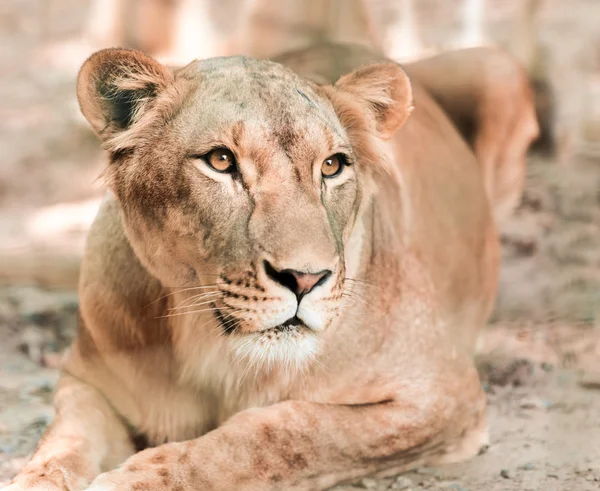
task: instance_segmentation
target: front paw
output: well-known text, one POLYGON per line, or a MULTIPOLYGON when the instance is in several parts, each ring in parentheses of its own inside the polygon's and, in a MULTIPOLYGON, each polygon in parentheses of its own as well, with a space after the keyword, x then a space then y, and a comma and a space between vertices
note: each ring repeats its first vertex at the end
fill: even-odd
POLYGON ((23 486, 18 484, 13 483, 8 485, 7 487, 0 488, 0 491, 66 491, 66 488, 57 488, 50 485, 50 487, 45 483, 40 483, 42 484, 32 486, 28 485, 23 486))
POLYGON ((161 491, 172 490, 174 487, 174 482, 171 471, 166 468, 161 468, 157 469, 148 469, 144 471, 135 471, 135 472, 119 469, 102 474, 95 479, 91 485, 86 491, 161 491))
POLYGON ((158 486, 156 482, 152 479, 150 474, 128 472, 118 469, 100 475, 93 481, 91 485, 86 491, 154 491, 164 491, 167 487, 158 486))
POLYGON ((0 491, 68 491, 67 488, 62 487, 58 487, 54 484, 47 481, 43 482, 41 481, 36 484, 27 484, 23 485, 14 483, 0 489, 0 491))
POLYGON ((2 488, 1 491, 82 491, 88 487, 94 476, 98 475, 99 469, 83 462, 79 455, 72 452, 62 452, 49 459, 34 458, 25 465, 13 479, 8 487, 2 488))
POLYGON ((180 466, 181 455, 175 444, 168 444, 141 452, 131 457, 117 469, 99 475, 85 491, 163 491, 175 489, 180 481, 178 474, 180 466))
POLYGON ((18 475, 7 487, 3 487, 0 491, 69 491, 72 489, 84 489, 85 485, 78 488, 71 488, 66 485, 62 477, 53 476, 49 476, 44 473, 40 473, 35 475, 18 475))

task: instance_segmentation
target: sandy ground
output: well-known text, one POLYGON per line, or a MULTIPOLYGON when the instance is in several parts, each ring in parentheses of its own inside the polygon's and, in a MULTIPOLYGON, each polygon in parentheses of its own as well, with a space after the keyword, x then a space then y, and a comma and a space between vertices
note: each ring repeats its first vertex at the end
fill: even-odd
MULTIPOLYGON (((522 490, 600 490, 600 253, 600 158, 580 149, 580 126, 590 102, 585 75, 594 66, 589 57, 600 59, 600 37, 597 32, 600 7, 598 0, 545 0, 540 22, 540 36, 550 56, 548 70, 557 99, 558 154, 554 156, 530 156, 526 194, 514 217, 502 227, 503 265, 497 307, 491 323, 482 333, 479 358, 483 383, 488 395, 491 444, 488 452, 467 463, 436 469, 423 469, 396 479, 366 479, 339 489, 418 489, 467 491, 522 490)), ((85 47, 71 42, 86 18, 86 0, 2 0, 0 7, 0 99, 0 249, 30 247, 15 240, 28 224, 28 213, 38 207, 93 198, 101 194, 101 185, 95 181, 104 164, 96 141, 77 115, 74 97, 74 76, 79 63, 89 54, 85 47)), ((53 415, 51 401, 60 353, 73 337, 77 299, 73 291, 51 292, 36 287, 0 286, 0 487, 24 464, 53 415)), ((433 43, 457 31, 457 21, 445 0, 444 9, 436 10, 436 0, 423 0, 429 22, 420 32, 433 43)), ((509 43, 514 25, 514 9, 520 0, 490 1, 489 33, 500 41, 509 43)), ((77 220, 68 234, 70 244, 79 248, 86 230, 77 220)), ((48 243, 50 237, 38 228, 36 240, 48 243)))

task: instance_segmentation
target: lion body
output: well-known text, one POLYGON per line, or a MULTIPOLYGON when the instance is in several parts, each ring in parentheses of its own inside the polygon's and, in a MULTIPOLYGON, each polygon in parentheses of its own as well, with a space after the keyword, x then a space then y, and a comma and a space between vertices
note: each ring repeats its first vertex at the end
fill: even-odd
MULTIPOLYGON (((133 456, 113 479, 102 480, 91 489, 121 489, 114 483, 136 481, 162 489, 318 489, 365 474, 405 470, 418 464, 454 461, 473 455, 486 443, 485 401, 472 360, 478 330, 484 325, 493 307, 499 267, 499 243, 493 214, 501 195, 519 196, 525 150, 536 129, 526 77, 512 61, 494 50, 473 50, 451 60, 464 66, 485 63, 509 77, 503 95, 486 75, 470 82, 478 90, 459 92, 460 83, 447 89, 467 102, 457 107, 437 80, 439 67, 447 68, 448 59, 406 66, 412 78, 412 97, 405 102, 407 122, 383 140, 361 130, 369 121, 365 108, 347 99, 355 79, 343 78, 335 86, 349 87, 344 94, 312 83, 330 84, 364 65, 383 61, 381 56, 362 48, 328 46, 287 55, 280 60, 304 79, 270 65, 235 64, 222 84, 240 94, 217 93, 202 99, 194 85, 223 73, 189 66, 174 77, 179 86, 149 109, 141 107, 131 130, 115 131, 104 141, 112 156, 109 193, 91 230, 80 281, 81 320, 78 338, 66 359, 59 394, 68 394, 84 383, 100 415, 99 433, 109 432, 99 449, 83 445, 77 483, 87 482, 135 453, 131 438, 141 435, 152 449, 133 456), (252 200, 229 203, 212 190, 199 198, 209 203, 198 211, 206 222, 215 223, 199 240, 188 210, 195 209, 199 191, 187 183, 188 176, 155 168, 179 151, 173 145, 196 138, 196 128, 218 132, 209 115, 216 111, 243 121, 233 138, 254 146, 249 154, 258 164, 243 180, 252 200), (283 330, 257 338, 254 329, 272 315, 263 274, 247 256, 256 241, 271 263, 332 270, 336 281, 302 313, 317 334, 300 337, 283 330), (295 170, 319 139, 349 141, 363 161, 386 159, 381 167, 361 171, 359 158, 347 180, 313 200, 308 185, 311 171, 295 170), (159 483, 152 458, 170 462, 194 455, 180 467, 200 466, 202 474, 179 487, 159 483), (210 293, 220 287, 211 278, 214 274, 226 288, 234 330, 245 334, 242 342, 222 330, 232 324, 216 321, 210 293), (268 94, 256 103, 253 82, 235 83, 235 70, 248 70, 268 94), (144 116, 169 105, 167 130, 154 128, 144 116), (506 103, 492 119, 482 93, 506 103), (507 174, 518 176, 496 193, 494 183, 507 174), (204 268, 191 273, 185 267, 198 259, 193 254, 202 255, 204 268), (233 97, 237 106, 218 106, 219 98, 233 97), (271 116, 285 114, 281 100, 292 106, 290 118, 271 116), (236 470, 224 470, 233 457, 241 462, 236 470), (229 206, 253 210, 240 217, 229 206), (488 124, 495 124, 495 135, 504 135, 497 144, 488 124), (469 135, 459 124, 469 116, 469 135), (379 435, 367 444, 363 432, 379 435), (171 442, 196 442, 185 449, 171 442), (199 284, 208 292, 198 301, 199 284)), ((43 446, 32 463, 56 460, 56 451, 43 446)), ((96 114, 80 94, 85 114, 93 124, 96 114)), ((25 472, 21 489, 37 489, 25 472)), ((80 85, 88 87, 92 79, 83 68, 80 85)), ((56 428, 72 413, 58 411, 56 428)), ((75 418, 70 431, 86 427, 75 418)), ((219 189, 237 185, 222 180, 219 189)), ((225 59, 209 62, 219 66, 230 62, 225 59)))

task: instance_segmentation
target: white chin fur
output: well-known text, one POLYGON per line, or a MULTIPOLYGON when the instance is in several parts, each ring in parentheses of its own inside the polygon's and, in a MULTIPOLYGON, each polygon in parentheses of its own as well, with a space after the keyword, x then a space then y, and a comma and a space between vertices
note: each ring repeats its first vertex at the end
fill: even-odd
POLYGON ((322 315, 320 315, 317 311, 308 308, 304 301, 300 305, 296 314, 299 319, 311 329, 315 331, 322 331, 325 326, 325 321, 322 315))
POLYGON ((316 336, 305 328, 299 331, 295 330, 284 331, 274 330, 253 333, 240 336, 232 335, 230 340, 234 358, 242 363, 246 363, 257 372, 277 368, 282 368, 296 370, 301 370, 314 360, 318 349, 318 344, 316 336))

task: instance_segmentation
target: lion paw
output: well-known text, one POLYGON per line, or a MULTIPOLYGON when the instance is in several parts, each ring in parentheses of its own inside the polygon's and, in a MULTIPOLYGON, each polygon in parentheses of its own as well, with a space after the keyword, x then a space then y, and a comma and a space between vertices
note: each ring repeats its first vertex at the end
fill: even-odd
POLYGON ((1 488, 1 491, 77 491, 85 489, 89 484, 89 480, 72 472, 67 468, 45 464, 41 466, 36 466, 26 467, 18 473, 7 487, 1 488))
POLYGON ((14 483, 10 484, 6 487, 0 489, 0 491, 68 491, 68 488, 57 484, 49 480, 40 479, 35 482, 14 483))
POLYGON ((177 472, 177 458, 179 454, 176 444, 170 444, 146 450, 133 456, 118 468, 99 475, 85 491, 105 491, 154 490, 158 491, 172 489, 173 483, 178 480, 177 472))

